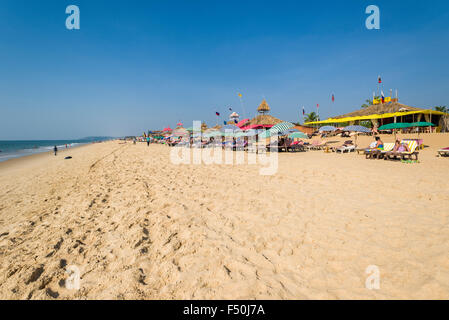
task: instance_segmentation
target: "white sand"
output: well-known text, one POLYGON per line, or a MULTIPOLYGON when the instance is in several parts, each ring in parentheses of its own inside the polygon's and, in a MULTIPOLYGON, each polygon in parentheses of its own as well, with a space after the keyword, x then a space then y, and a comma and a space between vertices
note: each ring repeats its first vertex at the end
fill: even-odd
MULTIPOLYGON (((0 163, 0 298, 5 299, 107 299, 391 299, 449 299, 449 158, 435 158, 437 148, 449 146, 449 135, 437 134, 423 137, 431 147, 421 152, 421 164, 408 164, 379 160, 365 160, 363 156, 327 154, 320 151, 279 155, 279 172, 273 176, 260 176, 258 165, 176 165, 169 163, 169 148, 165 146, 109 142, 66 151, 56 158, 48 154, 0 163), (62 260, 81 269, 81 290, 69 290, 62 284, 67 277, 62 260), (366 267, 376 264, 380 271, 380 290, 369 290, 365 287, 366 267), (65 155, 73 155, 73 160, 62 160, 65 155)), ((368 144, 367 138, 360 138, 359 143, 368 144)))

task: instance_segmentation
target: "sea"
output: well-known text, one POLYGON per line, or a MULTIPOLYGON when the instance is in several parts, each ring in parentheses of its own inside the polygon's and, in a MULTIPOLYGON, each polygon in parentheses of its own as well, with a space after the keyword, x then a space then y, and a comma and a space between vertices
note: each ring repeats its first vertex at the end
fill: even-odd
POLYGON ((38 153, 48 152, 53 151, 55 144, 58 148, 58 150, 62 150, 68 148, 72 148, 78 146, 95 142, 110 140, 112 138, 108 138, 96 138, 94 139, 90 138, 73 140, 33 140, 11 141, 4 141, 0 140, 0 162, 2 162, 11 159, 18 158, 38 153))

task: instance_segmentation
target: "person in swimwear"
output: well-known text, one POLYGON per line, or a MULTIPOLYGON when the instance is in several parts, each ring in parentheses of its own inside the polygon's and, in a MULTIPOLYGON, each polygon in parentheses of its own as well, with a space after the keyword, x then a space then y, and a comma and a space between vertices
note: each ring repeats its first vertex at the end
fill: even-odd
POLYGON ((398 140, 396 140, 395 145, 393 151, 394 152, 400 152, 398 153, 405 152, 410 152, 409 148, 408 148, 407 144, 400 144, 402 143, 398 140))

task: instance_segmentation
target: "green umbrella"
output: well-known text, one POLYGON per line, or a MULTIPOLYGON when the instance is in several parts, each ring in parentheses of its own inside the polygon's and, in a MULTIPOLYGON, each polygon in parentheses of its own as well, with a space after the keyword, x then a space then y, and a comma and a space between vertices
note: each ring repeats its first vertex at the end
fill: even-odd
POLYGON ((411 122, 410 127, 427 127, 436 126, 432 123, 428 122, 414 122, 416 123, 412 123, 411 122))
POLYGON ((399 129, 412 127, 411 123, 389 123, 391 124, 384 125, 378 128, 379 131, 386 130, 399 129))
POLYGON ((396 131, 395 129, 409 128, 411 127, 411 123, 392 123, 385 125, 378 128, 379 131, 386 130, 394 130, 394 137, 396 141, 396 131))
POLYGON ((308 139, 308 136, 305 134, 301 132, 295 132, 291 134, 287 137, 291 138, 308 139))
MULTIPOLYGON (((416 123, 411 123, 411 127, 433 127, 436 126, 432 123, 428 122, 414 122, 416 123)), ((418 130, 418 139, 419 137, 420 132, 418 130)))

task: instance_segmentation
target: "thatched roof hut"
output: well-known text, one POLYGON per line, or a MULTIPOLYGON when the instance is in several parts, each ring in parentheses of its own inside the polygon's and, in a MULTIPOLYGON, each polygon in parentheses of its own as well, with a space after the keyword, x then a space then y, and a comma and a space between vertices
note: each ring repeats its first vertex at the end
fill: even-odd
POLYGON ((246 126, 261 125, 259 126, 274 125, 284 122, 283 121, 277 118, 270 115, 269 115, 261 114, 263 115, 259 115, 254 118, 244 125, 246 126))
POLYGON ((262 102, 259 106, 257 110, 257 111, 263 115, 269 112, 270 110, 270 108, 265 99, 264 98, 262 102))
POLYGON ((389 113, 404 112, 421 111, 422 109, 417 108, 408 106, 397 102, 392 102, 392 103, 373 105, 366 108, 362 109, 346 114, 339 116, 333 118, 338 119, 351 117, 355 117, 368 116, 374 114, 384 114, 389 113))

